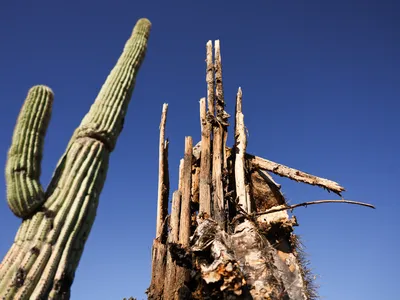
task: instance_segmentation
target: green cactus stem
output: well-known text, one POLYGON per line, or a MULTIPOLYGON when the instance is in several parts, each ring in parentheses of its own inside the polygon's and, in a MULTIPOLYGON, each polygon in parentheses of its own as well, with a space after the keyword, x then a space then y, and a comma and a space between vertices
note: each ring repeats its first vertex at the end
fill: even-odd
POLYGON ((110 154, 114 148, 123 126, 123 122, 135 83, 135 79, 145 55, 151 24, 147 19, 140 19, 135 26, 132 36, 127 42, 120 58, 108 77, 93 105, 73 135, 64 154, 58 164, 45 194, 39 183, 41 160, 44 136, 49 120, 53 95, 48 87, 38 86, 31 89, 20 113, 14 134, 6 169, 8 203, 13 213, 23 219, 13 244, 0 265, 0 299, 69 299, 71 285, 87 239, 96 215, 99 198, 106 176, 110 154))

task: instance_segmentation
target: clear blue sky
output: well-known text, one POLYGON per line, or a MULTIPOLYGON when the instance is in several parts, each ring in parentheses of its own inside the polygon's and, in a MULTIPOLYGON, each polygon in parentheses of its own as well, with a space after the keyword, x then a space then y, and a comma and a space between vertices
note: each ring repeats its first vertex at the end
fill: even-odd
MULTIPOLYGON (((200 135, 198 115, 199 98, 205 96, 205 45, 208 40, 221 39, 225 92, 228 112, 233 113, 235 94, 239 85, 243 90, 245 121, 249 131, 248 152, 339 182, 348 189, 344 196, 348 199, 373 203, 377 210, 348 205, 330 204, 300 208, 295 211, 300 225, 296 230, 302 237, 324 299, 341 300, 397 299, 399 238, 396 230, 400 201, 397 187, 400 169, 399 149, 400 49, 399 2, 394 0, 277 1, 113 1, 2 1, 0 13, 0 99, 2 105, 0 121, 0 157, 4 166, 16 118, 29 88, 36 84, 48 84, 55 93, 55 102, 44 151, 42 182, 46 187, 57 161, 63 152, 71 134, 89 108, 107 75, 115 63, 137 19, 147 16, 153 25, 146 59, 139 74, 124 128, 112 157, 107 180, 100 201, 97 218, 85 249, 72 289, 72 299, 120 299, 133 295, 142 300, 150 279, 150 251, 155 232, 159 125, 162 103, 169 103, 167 134, 170 139, 170 162, 171 190, 176 189, 179 159, 183 154, 185 136, 192 135, 196 143, 200 135)), ((277 178, 291 203, 336 198, 321 189, 277 178)), ((2 183, 0 190, 4 200, 0 202, 0 256, 4 255, 11 244, 20 221, 12 215, 5 202, 5 187, 2 183)))

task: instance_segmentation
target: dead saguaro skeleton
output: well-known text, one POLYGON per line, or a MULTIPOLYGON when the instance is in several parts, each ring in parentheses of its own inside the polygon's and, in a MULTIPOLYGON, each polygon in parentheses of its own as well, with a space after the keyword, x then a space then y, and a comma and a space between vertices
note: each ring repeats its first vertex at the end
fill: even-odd
POLYGON ((152 250, 152 277, 150 286, 147 292, 149 299, 316 299, 316 293, 309 273, 305 265, 298 239, 293 232, 293 227, 298 225, 295 217, 290 218, 287 211, 297 207, 330 202, 347 203, 375 207, 365 203, 343 200, 320 200, 288 206, 280 190, 280 185, 276 183, 268 172, 300 182, 321 187, 340 196, 345 189, 337 183, 246 153, 247 139, 242 106, 242 89, 238 89, 236 101, 234 133, 235 143, 231 148, 226 145, 229 114, 225 112, 220 45, 219 41, 215 41, 214 62, 211 40, 207 44, 206 74, 207 98, 200 99, 201 142, 194 146, 191 137, 186 137, 184 157, 180 163, 178 190, 173 193, 171 213, 168 217, 168 193, 169 187, 167 149, 165 138, 166 103, 164 104, 160 129, 159 189, 158 198, 156 238, 152 250))

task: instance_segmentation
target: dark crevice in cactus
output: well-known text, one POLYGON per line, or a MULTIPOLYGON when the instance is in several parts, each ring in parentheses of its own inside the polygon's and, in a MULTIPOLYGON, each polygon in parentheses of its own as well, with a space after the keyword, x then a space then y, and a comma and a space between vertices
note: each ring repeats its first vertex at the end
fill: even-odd
POLYGON ((44 86, 38 86, 31 89, 20 113, 9 152, 6 170, 8 203, 13 213, 23 219, 13 244, 0 265, 0 299, 69 299, 71 286, 87 239, 95 218, 99 199, 106 177, 110 153, 115 147, 117 139, 122 129, 125 116, 134 86, 135 78, 145 55, 150 27, 150 22, 146 19, 141 19, 137 23, 117 64, 108 77, 93 105, 73 135, 64 154, 59 161, 46 193, 39 183, 42 152, 44 137, 50 117, 53 95, 50 89, 44 86))

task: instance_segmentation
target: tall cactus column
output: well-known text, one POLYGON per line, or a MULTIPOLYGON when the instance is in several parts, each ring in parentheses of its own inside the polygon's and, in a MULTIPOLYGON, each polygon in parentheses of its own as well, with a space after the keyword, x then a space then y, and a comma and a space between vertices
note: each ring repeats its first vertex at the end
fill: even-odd
POLYGON ((23 219, 12 246, 4 258, 0 266, 0 299, 69 299, 70 289, 87 238, 95 218, 99 198, 106 176, 109 157, 115 146, 118 137, 122 129, 125 116, 135 83, 135 79, 145 55, 151 24, 147 19, 140 19, 135 26, 131 37, 127 42, 120 58, 108 77, 93 105, 74 133, 64 154, 58 164, 46 194, 40 184, 40 165, 45 132, 49 122, 53 97, 53 92, 46 86, 35 86, 30 90, 19 115, 8 157, 6 169, 7 195, 9 207, 15 215, 23 219))

